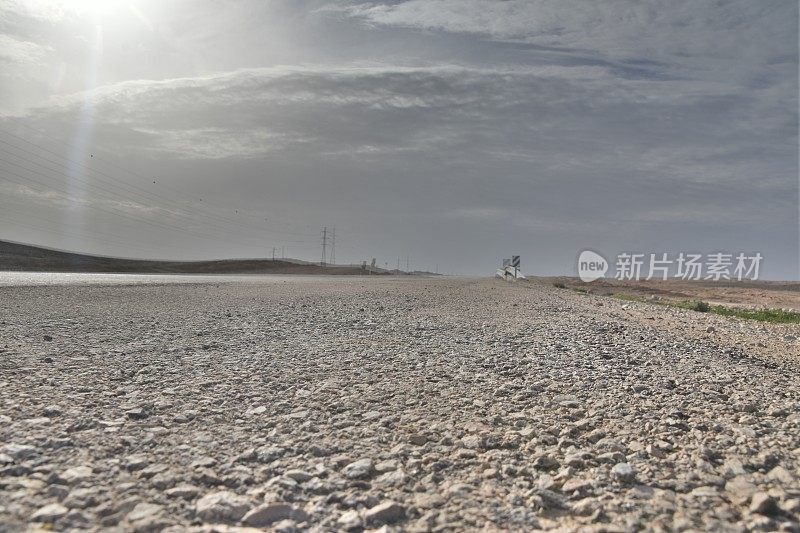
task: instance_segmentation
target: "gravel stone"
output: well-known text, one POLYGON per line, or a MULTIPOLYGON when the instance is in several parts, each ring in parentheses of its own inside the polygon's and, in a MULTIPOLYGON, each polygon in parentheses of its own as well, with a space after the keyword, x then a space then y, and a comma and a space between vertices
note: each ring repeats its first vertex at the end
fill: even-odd
POLYGON ((385 276, 268 278, 256 276, 247 279, 116 285, 60 285, 2 288, 3 320, 0 367, 0 529, 34 530, 43 523, 55 530, 237 532, 260 529, 325 531, 381 528, 385 531, 674 531, 800 530, 800 431, 800 343, 784 344, 785 336, 800 336, 796 324, 767 324, 556 289, 540 280, 507 283, 489 279, 385 276), (42 328, 60 340, 58 345, 42 343, 42 328))
POLYGON ((251 510, 242 518, 242 522, 247 525, 255 527, 264 527, 279 521, 290 519, 296 522, 304 522, 309 519, 309 515, 304 511, 286 503, 269 503, 257 507, 251 510))
POLYGON ((377 525, 399 521, 405 515, 405 510, 403 506, 391 501, 385 501, 371 508, 364 513, 364 519, 368 524, 377 525))
POLYGON ((142 502, 138 504, 127 514, 126 519, 130 521, 138 521, 148 519, 160 514, 163 510, 162 506, 155 504, 142 502))
POLYGON ((235 494, 229 491, 219 491, 202 497, 196 502, 195 509, 196 514, 199 518, 208 522, 214 523, 218 522, 222 523, 235 522, 241 519, 247 513, 251 506, 250 501, 246 498, 235 494))
POLYGON ((31 517, 31 522, 41 522, 50 523, 54 522, 68 513, 68 509, 62 505, 57 503, 52 503, 38 509, 31 517))
POLYGON ((134 408, 126 411, 126 415, 129 419, 134 420, 142 420, 148 417, 148 413, 144 409, 138 408, 134 408))
POLYGON ((287 471, 286 471, 284 475, 295 480, 300 483, 307 481, 313 478, 315 476, 312 474, 299 469, 292 469, 287 471))
POLYGON ((179 486, 171 488, 165 491, 166 495, 172 498, 179 498, 187 500, 191 500, 198 496, 201 490, 197 487, 192 485, 179 485, 179 486))
POLYGON ((59 478, 68 484, 76 484, 82 482, 91 478, 93 474, 92 468, 88 466, 78 466, 66 470, 59 475, 59 478))
POLYGON ((614 478, 625 482, 629 482, 635 480, 635 473, 631 465, 627 463, 618 463, 613 467, 611 471, 614 478))
POLYGON ((469 435, 462 438, 461 442, 464 447, 468 449, 479 449, 482 445, 482 439, 477 435, 469 435))
POLYGON ((29 445, 9 443, 2 448, 4 454, 8 455, 10 457, 15 461, 22 461, 33 457, 39 453, 35 447, 29 445))
POLYGON ((362 520, 360 514, 355 510, 350 510, 342 514, 337 520, 337 525, 345 530, 351 530, 360 528, 362 525, 362 520))
POLYGON ((348 478, 352 479, 365 478, 369 477, 373 469, 373 460, 366 458, 351 463, 344 467, 342 473, 348 478))
POLYGON ((777 500, 768 494, 763 492, 758 492, 753 495, 751 500, 750 511, 764 515, 772 515, 776 514, 780 511, 777 500))
POLYGON ((124 462, 127 469, 132 471, 141 470, 145 469, 149 464, 149 461, 147 457, 143 455, 132 455, 127 457, 126 457, 124 462))

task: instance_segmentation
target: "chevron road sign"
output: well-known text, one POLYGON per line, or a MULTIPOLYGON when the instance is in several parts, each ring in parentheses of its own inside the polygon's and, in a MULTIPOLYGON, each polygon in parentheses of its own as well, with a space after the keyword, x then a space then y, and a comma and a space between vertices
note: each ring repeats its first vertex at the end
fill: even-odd
POLYGON ((512 281, 518 279, 525 279, 520 270, 520 256, 515 255, 508 259, 504 258, 502 264, 502 268, 496 270, 496 277, 503 279, 507 281, 512 281))

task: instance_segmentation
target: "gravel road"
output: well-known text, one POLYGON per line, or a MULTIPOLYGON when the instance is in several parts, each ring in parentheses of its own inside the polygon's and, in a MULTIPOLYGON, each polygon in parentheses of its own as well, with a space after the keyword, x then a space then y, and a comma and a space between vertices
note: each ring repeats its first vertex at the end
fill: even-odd
MULTIPOLYGON (((588 296, 534 282, 511 284, 485 279, 321 278, 299 282, 0 287, 0 531, 31 528, 232 531, 246 528, 319 531, 377 529, 419 531, 560 529, 594 531, 669 530, 800 530, 800 367, 794 358, 766 357, 713 336, 687 336, 658 317, 679 314, 687 320, 711 320, 691 312, 588 296), (647 318, 632 319, 630 308, 645 305, 647 318)), ((752 330, 751 341, 774 334, 771 328, 715 317, 752 330)))

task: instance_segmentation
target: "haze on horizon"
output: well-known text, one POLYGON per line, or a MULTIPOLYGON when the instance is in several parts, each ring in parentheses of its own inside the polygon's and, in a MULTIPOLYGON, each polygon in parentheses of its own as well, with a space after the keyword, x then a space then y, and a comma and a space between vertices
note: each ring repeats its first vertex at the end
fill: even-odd
POLYGON ((319 260, 321 227, 336 228, 336 260, 341 263, 377 258, 380 266, 410 255, 413 267, 457 273, 491 275, 502 257, 520 253, 526 273, 573 274, 577 254, 588 247, 610 257, 619 252, 762 252, 764 279, 800 279, 798 197, 798 1, 624 0, 456 0, 360 1, 306 0, 219 2, 139 0, 9 0, 0 7, 0 238, 96 254, 177 259, 270 256, 274 247, 300 259, 319 260))

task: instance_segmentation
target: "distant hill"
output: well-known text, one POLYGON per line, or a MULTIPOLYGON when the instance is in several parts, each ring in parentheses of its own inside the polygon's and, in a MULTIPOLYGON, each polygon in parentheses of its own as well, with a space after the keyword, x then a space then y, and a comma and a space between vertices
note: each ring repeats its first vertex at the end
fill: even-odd
MULTIPOLYGON (((313 274, 340 275, 362 275, 366 273, 360 266, 348 265, 338 266, 321 266, 317 264, 296 260, 244 259, 234 259, 190 261, 145 260, 98 256, 64 251, 0 240, 0 270, 16 271, 77 272, 106 273, 166 273, 199 274, 313 274)), ((387 274, 386 270, 372 272, 376 274, 387 274)))

